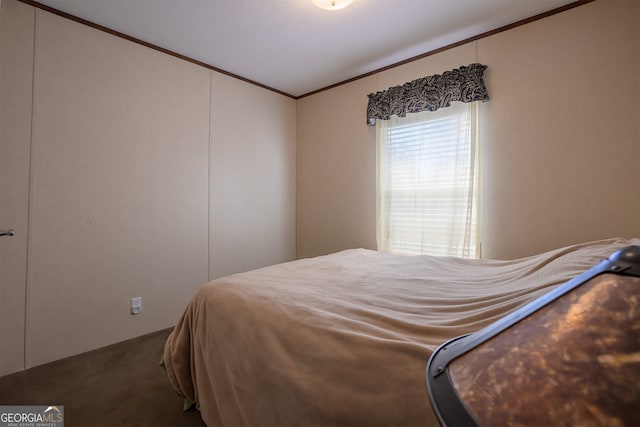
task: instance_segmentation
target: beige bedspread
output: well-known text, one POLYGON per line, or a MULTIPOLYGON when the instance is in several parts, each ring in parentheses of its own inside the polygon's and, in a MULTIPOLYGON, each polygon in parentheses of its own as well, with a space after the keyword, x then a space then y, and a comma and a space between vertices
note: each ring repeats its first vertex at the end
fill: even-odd
POLYGON ((409 257, 397 256, 361 249, 287 263, 222 278, 206 284, 194 296, 166 343, 164 361, 171 384, 179 393, 198 405, 203 419, 210 426, 383 426, 438 425, 429 405, 425 384, 425 366, 432 351, 446 339, 477 330, 588 269, 618 249, 630 244, 640 244, 640 240, 612 239, 573 246, 514 261, 467 260, 424 256, 409 257))

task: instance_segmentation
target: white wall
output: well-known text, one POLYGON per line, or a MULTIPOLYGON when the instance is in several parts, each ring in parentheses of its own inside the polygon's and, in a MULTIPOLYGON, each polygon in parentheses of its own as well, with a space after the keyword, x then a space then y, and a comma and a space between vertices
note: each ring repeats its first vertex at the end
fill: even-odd
POLYGON ((3 209, 2 226, 13 226, 20 234, 2 242, 2 251, 21 263, 2 284, 2 356, 0 374, 6 374, 174 325, 196 288, 215 276, 295 259, 295 100, 178 59, 12 0, 2 1, 3 46, 3 140, 3 181, 6 152, 19 158, 8 179, 21 178, 13 193, 12 209, 3 209), (129 315, 130 298, 143 296, 143 312, 138 316, 129 315), (256 118, 247 127, 246 114, 256 118))
POLYGON ((632 0, 608 0, 594 2, 304 98, 298 101, 298 257, 314 256, 354 247, 375 248, 375 133, 364 125, 367 94, 422 77, 477 62, 489 65, 484 77, 491 99, 480 108, 483 180, 482 242, 484 258, 515 258, 574 243, 616 236, 629 237, 640 235, 640 68, 639 63, 640 3, 632 0))

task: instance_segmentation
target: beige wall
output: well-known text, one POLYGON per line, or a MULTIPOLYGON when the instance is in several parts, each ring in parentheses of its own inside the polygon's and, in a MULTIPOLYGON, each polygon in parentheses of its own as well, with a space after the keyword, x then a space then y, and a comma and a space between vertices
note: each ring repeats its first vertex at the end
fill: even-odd
POLYGON ((477 61, 489 65, 485 77, 491 100, 481 106, 481 134, 483 177, 483 258, 517 258, 572 243, 616 236, 630 237, 640 235, 640 108, 639 101, 640 73, 638 48, 640 21, 638 2, 630 0, 601 0, 510 30, 299 100, 298 105, 298 257, 308 257, 360 246, 375 248, 375 134, 363 124, 368 93, 477 61))
POLYGON ((479 43, 479 58, 490 67, 486 83, 493 99, 485 105, 482 130, 485 187, 484 228, 484 255, 503 257, 524 255, 571 243, 615 236, 631 237, 640 235, 640 161, 639 97, 640 75, 637 35, 640 31, 639 2, 627 0, 603 0, 491 37, 479 43))
POLYGON ((209 72, 205 69, 37 9, 36 22, 29 257, 27 288, 27 366, 36 365, 170 326, 174 323, 193 291, 207 280, 209 72), (130 298, 143 296, 143 313, 137 316, 129 315, 130 298))
POLYGON ((277 263, 295 258, 295 222, 296 126, 295 100, 218 73, 211 73, 211 142, 210 249, 209 273, 211 279, 230 274, 277 263))
POLYGON ((24 362, 25 311, 25 294, 27 249, 30 153, 32 97, 32 80, 35 9, 20 3, 3 1, 0 11, 0 101, 0 229, 14 228, 15 237, 0 237, 0 374, 22 369, 24 362))
POLYGON ((375 146, 371 144, 375 129, 365 126, 365 107, 360 96, 366 89, 372 77, 298 100, 298 112, 297 141, 298 145, 297 180, 297 250, 299 258, 333 252, 350 247, 375 247, 375 146))
POLYGON ((2 208, 1 226, 16 228, 16 237, 2 241, 2 354, 0 374, 5 374, 174 325, 194 291, 209 279, 228 273, 295 259, 295 100, 226 76, 17 2, 2 1, 3 70, 2 81, 2 136, 3 194, 11 187, 11 209, 2 208), (143 312, 135 317, 128 313, 131 297, 143 296, 143 312), (7 276, 4 268, 15 259, 17 263, 7 276), (254 117, 253 126, 244 125, 246 116, 254 117))

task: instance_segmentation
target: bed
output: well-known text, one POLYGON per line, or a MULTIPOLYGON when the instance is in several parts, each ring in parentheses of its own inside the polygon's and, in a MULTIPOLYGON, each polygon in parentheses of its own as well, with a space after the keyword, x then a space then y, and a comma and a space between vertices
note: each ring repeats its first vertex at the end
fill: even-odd
POLYGON ((195 404, 207 426, 388 426, 439 425, 429 405, 424 376, 427 360, 438 345, 451 338, 476 331, 588 269, 622 247, 640 244, 640 239, 617 238, 575 245, 512 261, 468 260, 448 257, 400 256, 362 249, 347 250, 329 255, 290 262, 217 279, 201 287, 193 297, 166 342, 163 361, 171 385, 186 401, 195 404))

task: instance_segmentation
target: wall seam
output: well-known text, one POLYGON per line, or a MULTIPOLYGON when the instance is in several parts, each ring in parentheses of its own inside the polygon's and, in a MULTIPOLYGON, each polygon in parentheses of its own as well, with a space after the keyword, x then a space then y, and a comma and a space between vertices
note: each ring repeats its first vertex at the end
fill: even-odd
POLYGON ((31 318, 30 314, 31 300, 31 287, 32 275, 31 271, 32 253, 32 231, 34 200, 33 190, 34 184, 34 168, 35 158, 34 141, 36 114, 36 83, 37 55, 39 15, 38 9, 34 7, 33 34, 32 68, 31 83, 31 117, 29 141, 29 169, 27 219, 27 244, 25 280, 25 296, 24 319, 23 368, 28 369, 31 365, 31 359, 30 355, 31 347, 31 318))
POLYGON ((208 281, 213 280, 212 255, 213 255, 212 242, 212 209, 211 205, 212 201, 212 166, 213 162, 212 155, 212 127, 213 79, 213 71, 209 69, 209 92, 208 115, 208 149, 207 172, 207 253, 207 277, 208 281))

